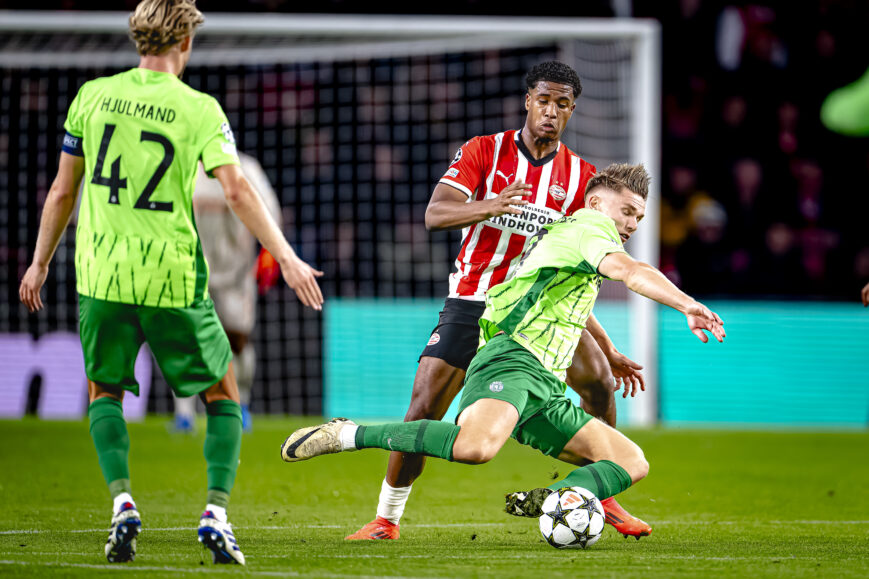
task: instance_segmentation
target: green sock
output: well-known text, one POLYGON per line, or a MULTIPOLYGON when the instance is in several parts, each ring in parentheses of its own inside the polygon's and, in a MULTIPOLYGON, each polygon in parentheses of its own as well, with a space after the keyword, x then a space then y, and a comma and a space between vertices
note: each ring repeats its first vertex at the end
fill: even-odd
POLYGON ((228 507, 229 495, 233 486, 239 461, 242 433, 242 412, 239 404, 229 400, 220 400, 206 404, 207 422, 204 450, 204 455, 207 463, 208 503, 224 507, 228 507))
POLYGON ((453 445, 460 430, 459 426, 445 422, 429 420, 418 420, 418 421, 367 426, 359 426, 355 438, 357 448, 380 448, 388 450, 419 454, 441 458, 452 461, 453 445))
POLYGON ((611 497, 629 488, 632 483, 630 475, 622 467, 608 460, 602 460, 574 470, 563 479, 547 487, 552 490, 556 490, 566 487, 578 486, 590 490, 601 500, 611 497))
POLYGON ((101 470, 113 498, 119 494, 131 491, 128 461, 128 456, 130 443, 121 402, 111 398, 104 397, 96 400, 88 406, 88 414, 90 425, 89 430, 95 446, 101 470))

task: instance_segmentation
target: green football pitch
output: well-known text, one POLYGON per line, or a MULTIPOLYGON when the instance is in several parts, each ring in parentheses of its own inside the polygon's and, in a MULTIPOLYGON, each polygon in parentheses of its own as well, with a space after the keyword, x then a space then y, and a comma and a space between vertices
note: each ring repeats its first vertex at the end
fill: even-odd
POLYGON ((285 465, 279 458, 279 443, 295 428, 317 420, 257 418, 254 432, 244 436, 241 463, 229 513, 248 567, 214 567, 197 542, 195 529, 204 501, 203 422, 196 437, 168 434, 166 417, 130 425, 133 489, 144 523, 135 563, 109 566, 102 554, 111 507, 84 422, 0 421, 0 576, 98 576, 108 573, 153 577, 203 573, 317 577, 656 577, 705 576, 868 577, 869 565, 869 432, 797 432, 664 429, 627 432, 643 447, 651 464, 651 476, 619 497, 624 507, 653 524, 654 534, 639 541, 623 538, 608 526, 601 541, 586 551, 558 551, 541 540, 536 521, 511 517, 501 511, 505 492, 541 486, 566 473, 571 467, 511 442, 492 463, 475 467, 430 460, 410 499, 399 541, 345 542, 342 538, 372 518, 386 462, 385 452, 371 450, 285 465))

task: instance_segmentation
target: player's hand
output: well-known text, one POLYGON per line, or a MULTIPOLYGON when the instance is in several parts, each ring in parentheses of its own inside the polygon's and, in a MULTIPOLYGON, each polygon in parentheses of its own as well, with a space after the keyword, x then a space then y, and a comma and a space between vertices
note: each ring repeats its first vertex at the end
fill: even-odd
POLYGON ((867 283, 862 290, 861 294, 864 307, 869 306, 869 283, 867 283))
POLYGON ((257 258, 255 272, 258 288, 258 294, 263 295, 276 284, 280 276, 281 272, 280 266, 271 254, 264 248, 262 248, 257 258))
POLYGON ((721 343, 726 335, 723 326, 723 322, 721 318, 702 304, 696 301, 689 305, 684 311, 690 331, 704 343, 708 343, 708 338, 703 330, 710 332, 721 343))
POLYGON ((525 184, 522 180, 518 179, 506 187, 494 198, 485 200, 485 203, 489 204, 489 209, 488 213, 490 218, 506 214, 522 215, 522 211, 521 206, 528 205, 529 200, 521 198, 531 194, 531 184, 525 184))
POLYGON ((21 301, 28 309, 31 313, 41 310, 43 306, 40 295, 40 291, 47 277, 48 271, 48 266, 40 266, 33 262, 26 271, 22 279, 19 290, 19 296, 21 301))
POLYGON ((322 310, 322 305, 324 301, 321 291, 315 278, 323 276, 323 272, 313 268, 297 256, 294 255, 286 265, 282 265, 281 270, 285 281, 296 293, 302 303, 307 306, 319 311, 322 310))
POLYGON ((643 366, 633 361, 614 348, 606 354, 615 380, 614 391, 618 391, 623 386, 623 399, 628 396, 635 397, 638 391, 645 391, 645 384, 644 377, 641 371, 643 366))

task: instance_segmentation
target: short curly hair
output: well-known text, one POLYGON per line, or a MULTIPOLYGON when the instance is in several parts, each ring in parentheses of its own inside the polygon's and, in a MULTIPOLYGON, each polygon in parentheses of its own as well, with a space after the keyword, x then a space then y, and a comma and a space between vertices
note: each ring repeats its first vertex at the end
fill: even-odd
POLYGON ((571 86, 573 89, 574 100, 581 94, 582 90, 580 79, 576 71, 566 64, 559 61, 547 61, 536 65, 529 70, 525 78, 526 86, 529 92, 541 81, 548 81, 571 86))
POLYGON ((586 197, 594 189, 602 187, 619 193, 623 188, 641 196, 645 201, 648 197, 650 177, 643 164, 613 163, 597 173, 588 181, 585 193, 586 197))
POLYGON ((198 26, 204 22, 204 18, 201 12, 195 7, 195 0, 143 0, 137 6, 135 10, 129 17, 129 35, 136 45, 138 53, 143 56, 148 55, 160 55, 185 38, 192 35, 198 26))

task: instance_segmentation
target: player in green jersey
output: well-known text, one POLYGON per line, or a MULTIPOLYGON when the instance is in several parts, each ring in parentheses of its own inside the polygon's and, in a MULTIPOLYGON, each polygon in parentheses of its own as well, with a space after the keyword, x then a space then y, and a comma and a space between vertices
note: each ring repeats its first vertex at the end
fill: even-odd
POLYGON ((554 489, 572 486, 588 488, 601 499, 613 496, 646 476, 649 467, 641 449, 617 430, 592 417, 565 397, 564 377, 595 300, 603 277, 624 282, 628 288, 685 314, 690 330, 706 343, 705 329, 722 342, 725 335, 721 318, 679 290, 656 269, 629 257, 622 245, 633 234, 644 214, 649 178, 642 165, 615 164, 596 174, 586 186, 585 208, 544 227, 535 237, 514 277, 488 291, 485 311, 480 321, 482 346, 468 368, 456 425, 428 420, 361 427, 345 419, 335 419, 326 424, 297 430, 282 444, 281 455, 288 463, 328 453, 368 448, 417 453, 469 464, 483 464, 494 457, 509 437, 569 463, 582 466, 546 489, 508 495, 508 513, 537 517, 542 500, 554 489))
POLYGON ((141 522, 131 490, 128 462, 129 440, 121 403, 126 391, 139 394, 133 366, 141 345, 147 341, 168 383, 178 396, 199 395, 207 407, 207 430, 204 447, 208 485, 206 504, 198 530, 199 541, 212 551, 215 563, 245 563, 227 519, 226 509, 239 461, 242 421, 230 346, 207 292, 208 268, 201 249, 192 212, 192 196, 200 160, 207 173, 219 180, 231 209, 280 264, 283 276, 305 305, 320 310, 323 299, 315 278, 322 275, 297 257, 240 169, 234 139, 226 117, 216 100, 185 85, 180 78, 190 57, 194 32, 204 19, 192 0, 143 0, 129 18, 130 32, 141 58, 138 68, 84 84, 68 111, 58 173, 46 199, 33 261, 21 281, 20 299, 32 312, 43 308, 40 292, 52 257, 74 209, 80 184, 84 181, 76 238, 76 267, 80 309, 80 332, 88 380, 90 429, 102 471, 113 498, 113 517, 105 552, 110 563, 133 560, 141 522))

